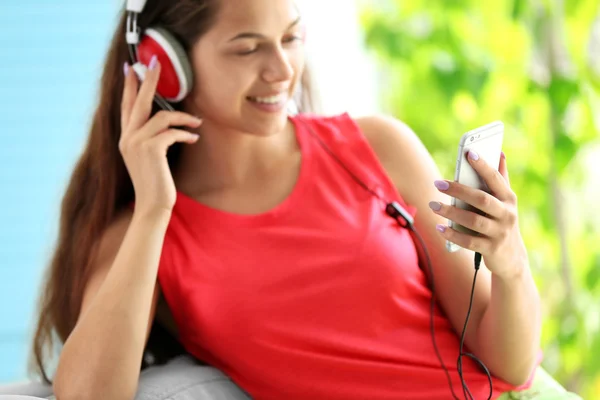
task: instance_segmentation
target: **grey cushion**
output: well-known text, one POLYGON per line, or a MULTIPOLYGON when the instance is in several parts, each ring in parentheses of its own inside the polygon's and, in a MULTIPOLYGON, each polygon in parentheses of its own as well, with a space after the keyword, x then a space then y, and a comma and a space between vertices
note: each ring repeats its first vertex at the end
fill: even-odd
MULTIPOLYGON (((173 359, 165 365, 149 367, 141 373, 137 392, 135 400, 247 400, 252 399, 220 371, 215 368, 199 364, 190 355, 183 355, 173 359)), ((0 400, 30 400, 51 397, 52 392, 51 387, 37 383, 30 382, 0 386, 0 400)))
POLYGON ((220 371, 213 367, 199 364, 190 355, 183 355, 175 358, 165 365, 150 367, 143 371, 141 375, 137 394, 134 400, 247 400, 252 399, 220 371))
POLYGON ((0 399, 2 400, 10 398, 14 400, 14 397, 8 397, 8 395, 34 396, 36 398, 46 398, 52 394, 52 388, 48 385, 36 382, 17 382, 19 383, 5 384, 0 385, 0 399))

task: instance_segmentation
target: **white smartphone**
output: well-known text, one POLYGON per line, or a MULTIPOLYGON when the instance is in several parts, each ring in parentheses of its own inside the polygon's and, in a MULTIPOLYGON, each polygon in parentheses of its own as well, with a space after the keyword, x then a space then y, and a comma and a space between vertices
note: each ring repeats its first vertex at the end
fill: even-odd
MULTIPOLYGON (((489 193, 489 189, 485 183, 471 166, 467 158, 469 150, 473 150, 484 160, 490 165, 498 168, 501 156, 504 130, 504 125, 501 121, 496 121, 465 133, 460 140, 456 164, 454 181, 464 185, 485 191, 489 193)), ((459 199, 451 198, 451 205, 466 210, 484 214, 481 211, 459 199)), ((471 234, 477 234, 474 231, 454 222, 449 219, 448 226, 460 232, 471 234)), ((447 240, 446 247, 449 252, 453 252, 458 251, 461 247, 447 240)))

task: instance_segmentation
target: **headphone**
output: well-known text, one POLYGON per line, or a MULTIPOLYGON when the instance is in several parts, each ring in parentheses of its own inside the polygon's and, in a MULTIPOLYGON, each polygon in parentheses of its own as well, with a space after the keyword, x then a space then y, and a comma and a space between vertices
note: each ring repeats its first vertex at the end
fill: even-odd
POLYGON ((168 102, 179 102, 189 94, 193 85, 193 76, 191 64, 186 52, 181 44, 168 30, 157 26, 149 27, 142 33, 138 25, 138 17, 143 10, 147 0, 127 0, 126 7, 127 17, 126 40, 128 44, 132 67, 140 80, 144 79, 147 70, 147 66, 152 56, 156 56, 161 65, 161 72, 154 100, 162 108, 169 111, 175 110, 168 102))
MULTIPOLYGON (((180 102, 190 93, 193 85, 193 75, 191 63, 184 48, 174 35, 162 27, 152 26, 145 29, 143 34, 138 25, 138 16, 142 13, 147 0, 127 0, 126 7, 127 16, 126 29, 126 35, 132 67, 139 79, 143 81, 147 70, 147 66, 152 56, 156 56, 161 66, 161 72, 154 100, 162 109, 174 112, 174 108, 168 103, 180 102)), ((303 25, 301 33, 302 41, 306 42, 306 30, 303 25)))

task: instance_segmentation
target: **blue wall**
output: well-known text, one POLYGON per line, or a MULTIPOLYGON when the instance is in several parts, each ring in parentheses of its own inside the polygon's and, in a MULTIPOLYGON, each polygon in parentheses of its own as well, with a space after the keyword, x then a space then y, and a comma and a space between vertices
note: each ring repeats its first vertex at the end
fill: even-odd
POLYGON ((25 379, 26 357, 32 331, 35 303, 42 273, 47 264, 56 238, 59 205, 68 178, 84 142, 96 99, 97 88, 106 51, 118 18, 121 1, 106 1, 88 2, 77 0, 0 0, 0 321, 0 383, 25 379))

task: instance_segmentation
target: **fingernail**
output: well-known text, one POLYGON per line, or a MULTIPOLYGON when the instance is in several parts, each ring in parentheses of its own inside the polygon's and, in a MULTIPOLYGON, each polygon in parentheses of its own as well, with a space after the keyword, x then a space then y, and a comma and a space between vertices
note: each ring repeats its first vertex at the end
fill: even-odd
POLYGON ((437 226, 436 224, 436 229, 440 232, 444 233, 446 231, 447 227, 443 225, 439 224, 437 226))
POLYGON ((438 211, 440 210, 442 206, 440 202, 432 201, 430 202, 429 203, 429 207, 434 211, 438 211))
POLYGON ((440 190, 445 190, 449 189, 450 184, 446 181, 440 180, 435 180, 434 183, 435 187, 440 190))
POLYGON ((127 77, 128 75, 129 69, 129 65, 126 61, 123 66, 124 76, 127 77))
POLYGON ((505 153, 502 151, 501 153, 501 157, 504 159, 506 159, 505 153))
POLYGON ((153 70, 156 66, 158 62, 157 57, 156 55, 153 55, 150 61, 148 66, 149 70, 153 70))
POLYGON ((475 151, 471 150, 470 149, 468 155, 471 160, 475 161, 479 160, 479 156, 475 151))

